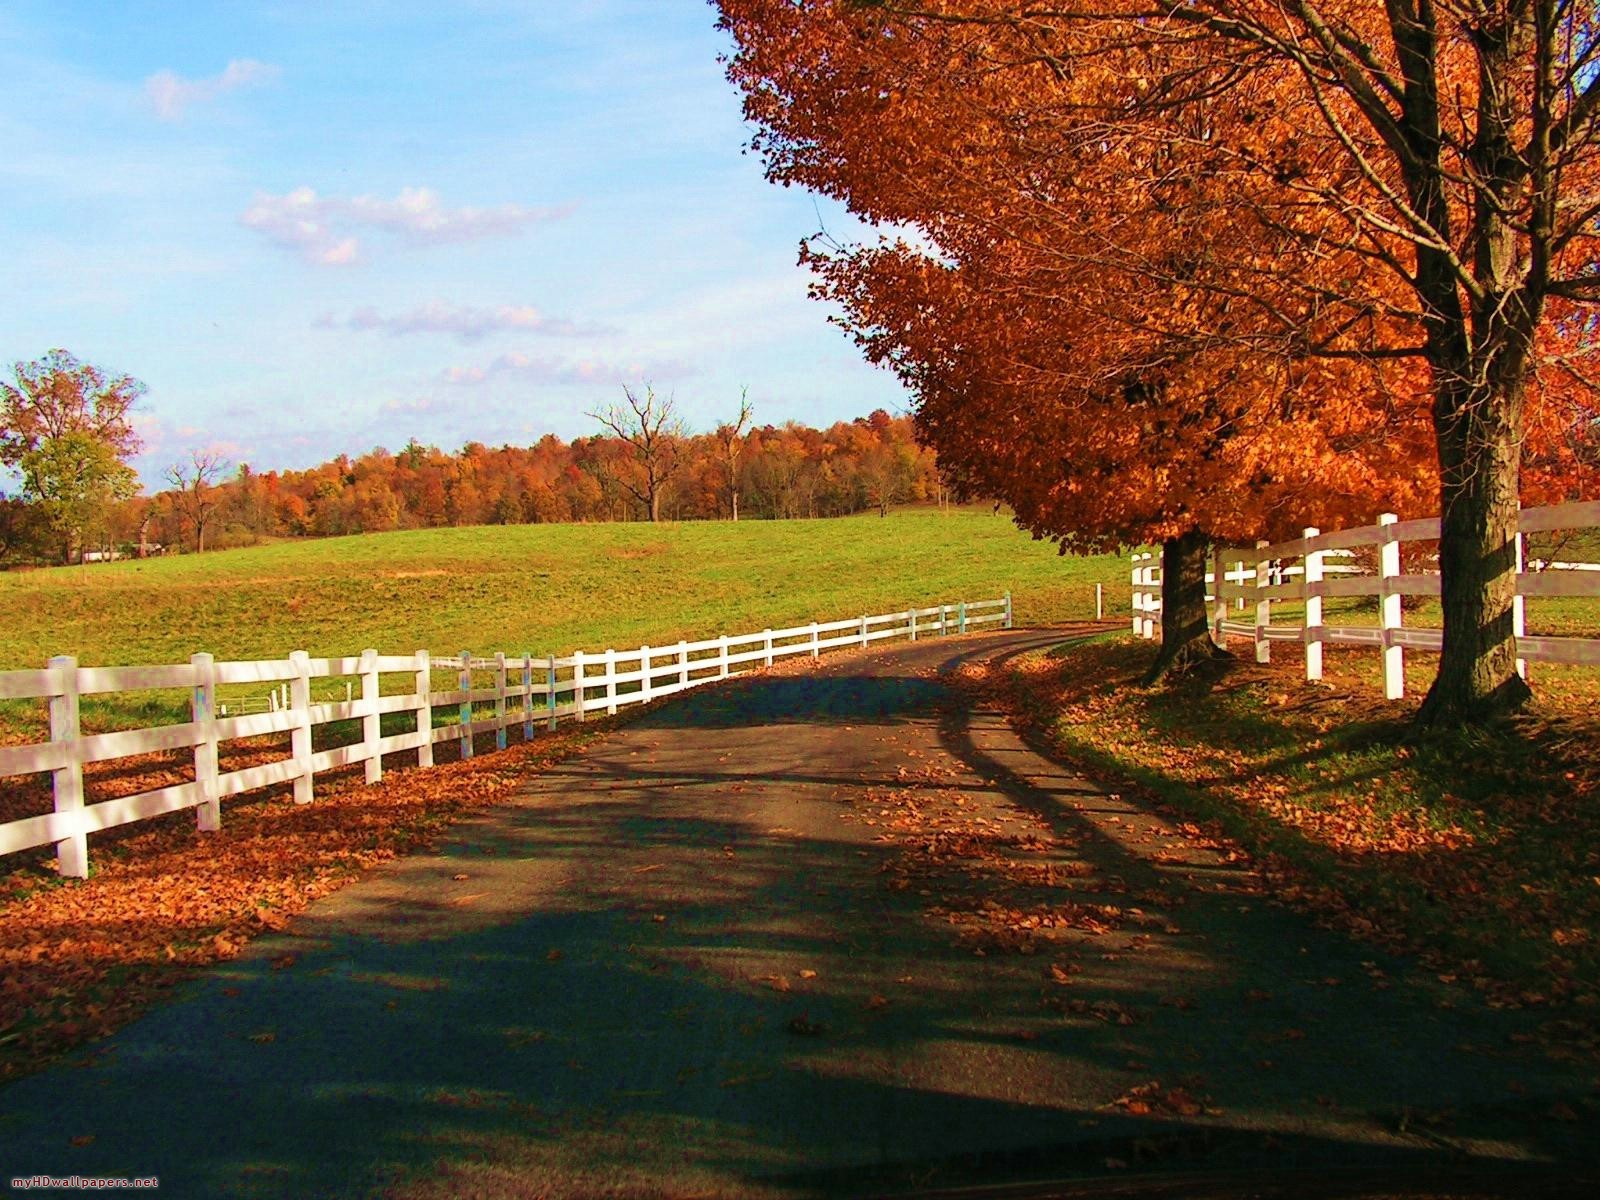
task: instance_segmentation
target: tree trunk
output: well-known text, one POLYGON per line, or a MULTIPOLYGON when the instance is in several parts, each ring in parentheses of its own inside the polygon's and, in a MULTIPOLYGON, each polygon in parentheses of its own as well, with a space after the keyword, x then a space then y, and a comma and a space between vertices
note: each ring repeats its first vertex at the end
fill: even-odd
MULTIPOLYGON (((1418 244, 1415 288, 1424 305, 1441 483, 1440 573, 1443 639, 1439 670, 1416 718, 1423 727, 1473 724, 1520 706, 1531 693, 1516 671, 1513 619, 1523 405, 1549 268, 1550 231, 1539 227, 1554 216, 1553 207, 1536 211, 1531 231, 1521 226, 1515 196, 1529 185, 1518 141, 1520 83, 1534 34, 1534 6, 1474 28, 1480 62, 1477 126, 1469 152, 1474 186, 1467 215, 1472 276, 1481 290, 1465 302, 1455 265, 1441 247, 1418 244)), ((1413 204, 1447 244, 1453 237, 1436 82, 1439 62, 1432 24, 1411 17, 1394 25, 1408 77, 1407 123, 1412 145, 1408 186, 1413 204)))
POLYGON ((1476 723, 1517 708, 1532 694, 1515 669, 1516 647, 1513 626, 1519 508, 1521 387, 1449 390, 1436 407, 1435 424, 1441 463, 1441 537, 1439 547, 1443 640, 1438 672, 1417 715, 1418 723, 1427 727, 1476 723))
POLYGON ((731 492, 731 520, 736 523, 739 519, 739 494, 737 490, 731 492))
POLYGON ((1177 537, 1166 540, 1162 547, 1162 639, 1156 657, 1142 680, 1143 685, 1153 684, 1164 678, 1182 674, 1200 664, 1232 656, 1211 640, 1206 599, 1206 581, 1208 538, 1203 531, 1191 530, 1177 537))

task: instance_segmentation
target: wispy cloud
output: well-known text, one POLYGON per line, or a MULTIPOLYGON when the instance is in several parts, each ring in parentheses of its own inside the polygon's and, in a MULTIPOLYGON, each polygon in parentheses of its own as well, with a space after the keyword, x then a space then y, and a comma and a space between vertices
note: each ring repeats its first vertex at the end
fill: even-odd
POLYGON ((393 201, 371 196, 323 197, 307 186, 279 195, 259 192, 240 220, 275 245, 299 253, 308 260, 323 265, 344 265, 357 261, 362 250, 356 231, 375 230, 419 246, 515 235, 536 224, 561 219, 571 211, 569 207, 531 207, 510 204, 492 207, 445 208, 436 192, 426 187, 403 188, 393 201))
POLYGON ((674 360, 649 362, 619 363, 591 360, 572 362, 533 357, 517 351, 498 356, 484 366, 451 367, 442 374, 445 382, 465 386, 480 385, 501 377, 512 377, 522 382, 563 385, 590 384, 618 385, 649 380, 666 380, 682 378, 694 374, 694 367, 674 360))
POLYGON ((441 333, 453 335, 463 342, 475 342, 493 333, 506 332, 531 333, 549 336, 581 336, 610 332, 603 327, 580 324, 568 319, 547 316, 534 307, 503 305, 490 308, 452 305, 436 301, 400 313, 385 315, 370 306, 357 309, 344 319, 326 313, 315 321, 315 327, 384 332, 394 337, 423 333, 441 333))
POLYGON ((281 71, 277 66, 250 59, 236 59, 230 61, 221 73, 206 78, 187 79, 170 70, 161 70, 146 78, 144 86, 145 94, 159 119, 169 121, 179 119, 190 105, 209 101, 229 91, 260 84, 276 78, 281 71))

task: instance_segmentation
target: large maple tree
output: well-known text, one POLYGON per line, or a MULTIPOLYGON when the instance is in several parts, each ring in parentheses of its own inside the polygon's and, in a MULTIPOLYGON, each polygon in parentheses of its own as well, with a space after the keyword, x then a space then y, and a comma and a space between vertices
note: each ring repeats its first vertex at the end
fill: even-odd
MULTIPOLYGON (((913 224, 938 262, 963 269, 984 256, 982 243, 1009 243, 1030 265, 1014 275, 1009 297, 1051 297, 1074 319, 1085 306, 1097 312, 1096 336, 1077 342, 1078 373, 1116 382, 1170 430, 1189 430, 1201 454, 1162 458, 1156 437, 1150 467, 1187 488, 1228 479, 1208 472, 1218 438, 1276 450, 1265 487, 1235 485, 1265 517, 1274 510, 1274 475, 1323 477, 1334 499, 1356 482, 1351 463, 1384 461, 1370 418, 1383 417, 1390 441, 1415 441, 1403 424, 1426 404, 1437 478, 1412 469, 1365 493, 1385 508, 1402 508, 1396 481, 1426 482, 1441 509, 1445 642, 1438 676, 1421 712, 1425 720, 1470 720, 1521 700, 1510 621, 1520 469, 1548 305, 1600 295, 1600 275, 1590 274, 1596 209, 1591 200, 1595 91, 1591 12, 1574 4, 1478 4, 1446 8, 1415 3, 1128 0, 1071 7, 983 0, 930 0, 920 5, 819 0, 721 0, 723 23, 738 43, 729 73, 742 88, 771 175, 840 196, 873 220, 913 224), (1230 380, 1278 379, 1279 420, 1259 400, 1243 414, 1218 399, 1230 380), (1336 409, 1339 438, 1304 430, 1336 409)), ((1102 430, 1138 424, 1113 403, 1102 430)), ((985 351, 969 338, 959 351, 976 362, 985 351)))

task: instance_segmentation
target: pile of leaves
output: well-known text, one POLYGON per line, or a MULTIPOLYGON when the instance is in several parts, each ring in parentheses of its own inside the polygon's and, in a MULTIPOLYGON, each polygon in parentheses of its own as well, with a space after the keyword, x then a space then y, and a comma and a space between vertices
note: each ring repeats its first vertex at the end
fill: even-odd
POLYGON ((1324 682, 1304 682, 1298 661, 1262 665, 1241 660, 1151 689, 1137 683, 1152 651, 1149 644, 1122 636, 964 671, 963 685, 1005 708, 1024 732, 1113 789, 1143 796, 1177 820, 1200 820, 1253 857, 1272 892, 1315 913, 1322 921, 1392 949, 1414 951, 1443 978, 1476 987, 1493 1006, 1555 1006, 1565 1034, 1593 1027, 1600 1016, 1600 805, 1600 723, 1593 714, 1600 684, 1593 673, 1542 668, 1532 709, 1500 728, 1420 734, 1410 724, 1417 700, 1383 701, 1371 685, 1372 655, 1330 648, 1324 682))
MULTIPOLYGON (((254 935, 283 928, 291 916, 374 865, 432 841, 456 817, 507 798, 533 772, 573 754, 597 734, 594 725, 565 729, 495 753, 492 733, 483 740, 476 757, 423 770, 393 770, 378 784, 367 786, 359 769, 318 777, 314 803, 295 806, 288 786, 260 790, 225 804, 220 832, 199 834, 191 810, 131 825, 91 839, 91 878, 62 881, 48 855, 16 856, 0 882, 0 1080, 29 1072, 85 1041, 110 1033, 142 1012, 153 998, 204 965, 234 956, 254 935)), ((182 781, 183 767, 168 756, 151 755, 100 773, 89 781, 92 800, 182 781)), ((282 747, 234 747, 227 771, 256 757, 283 757, 282 747)), ((7 808, 37 810, 39 799, 24 792, 7 797, 7 808)), ((455 750, 448 742, 437 747, 441 760, 455 750)))

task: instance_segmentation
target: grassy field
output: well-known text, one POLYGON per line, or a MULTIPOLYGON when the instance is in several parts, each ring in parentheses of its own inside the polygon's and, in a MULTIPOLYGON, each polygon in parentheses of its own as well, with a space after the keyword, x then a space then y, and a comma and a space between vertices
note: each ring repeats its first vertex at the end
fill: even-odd
MULTIPOLYGON (((424 530, 276 544, 202 555, 0 574, 0 669, 41 666, 50 655, 73 654, 85 665, 180 663, 199 650, 226 659, 281 658, 298 648, 318 656, 355 654, 369 646, 394 655, 425 647, 435 654, 552 653, 656 645, 946 602, 996 598, 1010 589, 1018 623, 1093 616, 1094 583, 1103 582, 1111 611, 1128 611, 1124 559, 1063 557, 986 509, 906 510, 889 516, 782 522, 501 526, 424 530)), ((99 730, 174 720, 186 699, 178 693, 86 700, 84 727, 99 730)), ((0 741, 32 740, 42 732, 42 705, 0 704, 0 741)), ((223 690, 222 701, 251 699, 238 688, 223 690)))
POLYGON ((74 654, 87 665, 180 662, 201 649, 225 659, 279 657, 298 647, 319 654, 349 654, 370 646, 392 654, 425 647, 437 653, 552 652, 667 642, 903 608, 911 604, 997 597, 1010 588, 1020 622, 1092 615, 1093 583, 1101 580, 1126 611, 1126 572, 1119 558, 1063 558, 987 510, 911 511, 889 515, 812 521, 716 523, 501 526, 425 530, 286 543, 202 555, 0 574, 0 669, 40 665, 51 654, 74 654))

